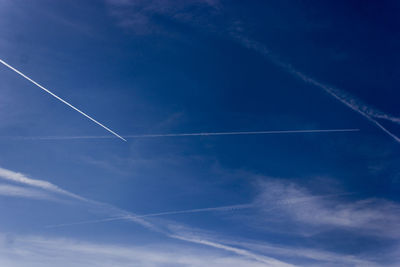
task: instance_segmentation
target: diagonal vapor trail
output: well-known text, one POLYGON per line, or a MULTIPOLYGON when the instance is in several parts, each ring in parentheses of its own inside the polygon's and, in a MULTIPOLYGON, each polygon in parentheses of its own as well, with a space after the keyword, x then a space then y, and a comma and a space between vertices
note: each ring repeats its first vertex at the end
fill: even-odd
POLYGON ((400 137, 393 133, 376 120, 378 119, 384 119, 395 123, 400 124, 400 118, 384 113, 369 106, 353 96, 343 91, 318 81, 298 70, 290 64, 282 60, 266 46, 261 43, 251 39, 243 35, 235 33, 230 33, 231 37, 240 44, 245 47, 261 54, 271 62, 293 76, 308 84, 315 86, 323 90, 331 96, 354 111, 358 113, 383 131, 391 137, 397 142, 400 143, 400 137))
POLYGON ((156 217, 160 216, 180 214, 195 213, 215 211, 226 211, 231 210, 246 209, 255 207, 254 204, 242 204, 240 205, 236 205, 217 207, 207 208, 195 209, 175 211, 163 212, 155 213, 140 215, 134 215, 136 216, 130 215, 125 216, 111 217, 102 219, 94 220, 80 221, 82 222, 67 223, 55 225, 49 225, 45 228, 55 228, 69 226, 87 224, 106 222, 113 221, 129 219, 134 219, 152 217, 156 217))
MULTIPOLYGON (((313 133, 329 133, 352 132, 356 132, 361 130, 359 129, 311 129, 307 130, 282 130, 260 131, 253 131, 231 132, 209 132, 187 133, 179 133, 157 134, 152 134, 130 135, 125 135, 124 138, 146 138, 169 137, 179 137, 202 136, 215 136, 238 135, 256 135, 279 134, 290 134, 313 133)), ((85 139, 108 139, 113 137, 107 136, 41 136, 29 137, 15 136, 13 137, 10 136, 6 137, 0 137, 1 140, 5 138, 9 139, 24 140, 62 140, 85 139)))
POLYGON ((38 87, 54 97, 71 108, 83 115, 95 123, 122 140, 126 142, 127 140, 107 127, 88 115, 74 106, 58 96, 50 91, 21 72, 8 64, 4 61, 0 59, 0 63, 1 63, 18 74, 32 83, 38 87))

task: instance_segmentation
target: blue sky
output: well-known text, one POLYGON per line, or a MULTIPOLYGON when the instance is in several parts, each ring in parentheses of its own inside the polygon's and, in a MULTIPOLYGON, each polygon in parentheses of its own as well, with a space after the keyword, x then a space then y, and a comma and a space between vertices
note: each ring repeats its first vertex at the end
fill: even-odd
POLYGON ((400 165, 399 52, 399 2, 392 1, 291 1, 157 0, 40 1, 0 0, 0 58, 122 136, 156 134, 327 129, 360 129, 350 132, 153 137, 127 138, 128 142, 122 141, 3 65, 0 65, 0 212, 0 266, 350 266, 398 266, 400 262, 399 224, 400 220, 400 165))

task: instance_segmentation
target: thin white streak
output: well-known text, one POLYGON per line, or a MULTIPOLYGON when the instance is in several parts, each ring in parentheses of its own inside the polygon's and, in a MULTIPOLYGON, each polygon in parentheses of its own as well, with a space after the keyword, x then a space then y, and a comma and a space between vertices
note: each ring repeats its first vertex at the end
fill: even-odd
POLYGON ((0 59, 0 63, 1 63, 18 74, 49 94, 68 106, 86 117, 92 121, 105 129, 117 137, 126 142, 126 140, 122 137, 107 127, 88 115, 71 104, 61 98, 30 78, 21 72, 0 59))
POLYGON ((188 248, 186 244, 177 244, 164 241, 161 246, 157 244, 153 245, 150 244, 133 246, 129 245, 96 243, 73 239, 59 238, 52 238, 40 236, 17 236, 10 234, 0 234, 0 266, 35 266, 48 267, 56 266, 60 267, 71 266, 77 267, 88 266, 104 267, 115 266, 121 267, 125 266, 163 266, 220 267, 264 267, 267 265, 246 257, 235 255, 226 255, 226 253, 217 253, 193 247, 188 248))
POLYGON ((42 189, 51 192, 67 196, 78 200, 87 202, 88 200, 80 196, 73 193, 67 191, 49 182, 30 178, 23 174, 11 171, 0 167, 0 179, 2 179, 30 186, 42 189))
POLYGON ((254 204, 243 204, 241 205, 233 205, 229 206, 217 207, 197 209, 174 211, 155 213, 140 215, 136 215, 112 217, 103 219, 95 220, 90 220, 72 223, 53 225, 46 226, 46 228, 55 228, 68 226, 88 224, 105 222, 121 220, 132 219, 151 217, 155 217, 169 215, 182 214, 195 213, 215 211, 224 211, 231 210, 254 208, 254 204))
MULTIPOLYGON (((177 239, 193 243, 199 243, 198 241, 182 236, 171 234, 138 216, 132 213, 118 208, 106 203, 99 202, 81 197, 75 194, 62 189, 55 185, 46 181, 31 179, 22 174, 0 168, 0 178, 36 187, 52 192, 66 195, 77 199, 87 203, 106 208, 109 214, 114 213, 124 214, 125 219, 141 225, 146 228, 164 235, 170 238, 177 239)), ((222 249, 244 256, 251 258, 258 261, 265 262, 265 257, 240 249, 232 248, 228 246, 210 242, 205 240, 202 244, 210 247, 222 249)), ((245 205, 227 206, 226 207, 212 208, 192 210, 192 212, 200 212, 200 210, 208 211, 220 209, 220 210, 225 209, 245 208, 246 204, 245 205)), ((166 213, 159 213, 157 214, 152 214, 144 215, 141 217, 145 217, 166 215, 166 213)), ((169 212, 172 214, 178 214, 179 212, 169 212)), ((188 211, 180 211, 183 213, 188 211)))
POLYGON ((291 67, 287 70, 291 73, 301 79, 305 82, 313 85, 322 89, 330 95, 345 105, 358 113, 374 124, 390 136, 395 140, 400 143, 400 138, 393 134, 377 121, 371 117, 386 119, 390 120, 394 122, 400 121, 399 119, 390 116, 382 113, 378 111, 371 111, 371 109, 365 105, 360 106, 355 99, 351 99, 338 89, 330 87, 319 82, 311 78, 300 72, 295 70, 291 67))
POLYGON ((195 243, 224 250, 227 251, 235 253, 235 254, 250 258, 263 263, 268 264, 268 266, 285 267, 292 267, 296 265, 289 264, 266 256, 263 256, 256 254, 244 249, 226 245, 211 241, 195 237, 189 237, 177 235, 168 235, 172 238, 188 242, 195 243))
MULTIPOLYGON (((287 130, 265 131, 256 131, 234 132, 211 132, 189 133, 184 133, 156 134, 129 135, 123 137, 125 138, 146 138, 169 137, 179 137, 202 136, 213 136, 236 135, 256 135, 279 134, 316 133, 329 133, 350 132, 354 132, 361 131, 358 129, 312 129, 310 130, 287 130)), ((107 136, 45 136, 23 137, 13 137, 9 136, 7 137, 0 137, 0 139, 5 139, 28 140, 63 140, 86 139, 108 139, 113 137, 107 136)))
MULTIPOLYGON (((111 217, 102 219, 94 220, 90 220, 78 222, 53 225, 46 226, 46 228, 55 228, 68 226, 98 223, 113 221, 130 219, 134 219, 150 217, 155 217, 168 215, 183 214, 204 212, 217 211, 236 210, 241 209, 258 208, 263 207, 263 203, 257 202, 248 204, 244 204, 227 206, 207 208, 195 209, 175 211, 164 212, 147 214, 141 215, 131 215, 125 216, 111 217)), ((340 194, 336 194, 326 195, 307 197, 300 197, 285 199, 276 203, 274 207, 270 207, 268 210, 276 209, 283 205, 288 205, 295 204, 299 202, 305 202, 316 199, 321 198, 327 198, 354 194, 352 193, 342 193, 340 194)), ((264 212, 266 210, 263 208, 264 212)))
POLYGON ((33 187, 39 188, 48 192, 66 196, 94 206, 102 207, 110 215, 126 216, 130 216, 129 220, 136 223, 140 224, 145 227, 154 231, 161 231, 153 225, 139 218, 135 218, 136 215, 132 213, 118 208, 106 203, 104 203, 89 199, 63 189, 49 182, 42 180, 34 179, 30 178, 26 175, 6 169, 0 167, 0 179, 8 180, 9 181, 22 184, 33 187))
POLYGON ((391 132, 374 119, 385 119, 396 123, 400 123, 400 119, 377 110, 370 107, 354 97, 336 88, 331 87, 321 83, 297 70, 291 65, 281 60, 264 45, 239 34, 235 33, 231 33, 231 36, 240 44, 247 48, 255 51, 263 55, 273 63, 295 77, 300 79, 305 82, 320 88, 343 104, 355 111, 374 124, 390 136, 397 142, 400 143, 400 138, 391 132))
MULTIPOLYGON (((142 218, 151 217, 155 217, 168 215, 183 214, 204 212, 217 211, 237 210, 240 209, 260 208, 261 203, 257 203, 235 205, 218 207, 206 208, 185 210, 164 212, 147 214, 141 215, 134 215, 113 217, 95 220, 90 220, 78 222, 53 225, 46 226, 46 228, 55 228, 68 226, 88 224, 115 221, 121 220, 142 218)), ((349 195, 353 193, 343 193, 341 194, 336 194, 326 195, 307 197, 302 197, 292 198, 286 199, 275 204, 275 206, 267 210, 276 209, 283 205, 287 205, 294 204, 300 202, 305 202, 316 199, 321 198, 327 198, 340 196, 345 195, 349 195)))

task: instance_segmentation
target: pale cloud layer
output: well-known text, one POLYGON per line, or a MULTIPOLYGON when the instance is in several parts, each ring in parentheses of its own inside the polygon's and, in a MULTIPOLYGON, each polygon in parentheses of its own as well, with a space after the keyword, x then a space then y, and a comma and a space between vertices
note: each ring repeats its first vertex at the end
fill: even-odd
POLYGON ((159 33, 162 31, 161 26, 157 24, 152 16, 166 16, 175 19, 192 23, 196 23, 202 15, 198 14, 194 14, 193 10, 204 10, 208 16, 210 12, 216 11, 220 5, 219 0, 180 0, 176 1, 168 0, 106 0, 110 8, 111 15, 117 19, 119 25, 134 31, 137 34, 159 33))
MULTIPOLYGON (((0 178, 13 182, 20 183, 29 186, 39 188, 46 191, 54 193, 59 195, 68 196, 74 199, 80 200, 80 202, 102 208, 104 213, 110 216, 123 215, 125 220, 139 224, 147 229, 161 234, 172 239, 186 241, 190 243, 201 244, 206 246, 223 250, 242 256, 249 258, 258 263, 264 263, 264 257, 250 252, 243 249, 239 250, 228 245, 224 245, 204 240, 200 242, 196 239, 189 238, 185 235, 176 233, 166 230, 164 226, 159 226, 144 219, 131 212, 120 209, 112 205, 88 199, 65 190, 49 182, 30 178, 26 175, 2 168, 0 168, 0 178)), ((170 224, 176 226, 179 225, 173 222, 170 224)))
MULTIPOLYGON (((0 185, 0 195, 9 196, 51 200, 46 194, 47 192, 82 200, 78 203, 90 204, 102 208, 106 215, 124 214, 124 219, 139 224, 148 229, 176 241, 188 242, 186 248, 198 245, 213 251, 213 256, 188 255, 180 251, 178 256, 168 251, 152 250, 148 251, 140 247, 123 247, 85 243, 77 240, 51 239, 40 237, 20 237, 9 243, 5 237, 4 245, 0 253, 0 257, 6 266, 23 266, 27 262, 31 262, 30 266, 62 266, 62 262, 74 262, 74 266, 86 266, 101 262, 104 266, 138 264, 142 266, 180 266, 201 266, 208 262, 210 266, 227 266, 231 264, 238 266, 297 266, 292 262, 283 262, 281 258, 296 258, 302 261, 317 261, 329 267, 341 262, 345 266, 375 266, 370 258, 360 255, 343 255, 315 249, 282 247, 262 242, 247 240, 243 241, 227 239, 217 233, 204 232, 199 229, 192 228, 170 220, 149 221, 139 217, 133 213, 125 211, 111 205, 87 199, 65 190, 49 182, 30 178, 25 175, 2 168, 0 168, 0 177, 10 182, 22 184, 27 187, 11 185, 0 185), (100 259, 98 254, 105 258, 100 259), (45 254, 39 252, 45 250, 45 254), (60 247, 64 250, 56 249, 60 247)), ((311 193, 308 189, 289 182, 263 177, 257 186, 260 190, 253 203, 245 205, 260 211, 252 215, 252 219, 261 222, 265 219, 273 218, 279 213, 278 219, 283 220, 288 224, 293 223, 299 223, 306 226, 317 227, 322 229, 326 226, 352 230, 361 235, 373 235, 385 238, 398 238, 398 234, 392 229, 398 229, 400 216, 400 208, 399 204, 383 200, 367 199, 350 202, 342 199, 343 194, 318 195, 311 193)), ((212 211, 218 210, 222 208, 208 208, 212 211)), ((313 266, 310 262, 306 266, 313 266)), ((223 207, 224 210, 231 207, 223 207)))
POLYGON ((3 168, 0 167, 0 179, 6 180, 11 182, 18 183, 37 188, 50 192, 57 194, 63 195, 78 200, 82 201, 86 201, 88 200, 84 198, 73 193, 67 191, 49 182, 42 180, 33 179, 21 173, 16 172, 3 168))
POLYGON ((0 184, 0 196, 15 197, 28 198, 33 199, 37 199, 50 200, 55 199, 54 197, 44 192, 37 190, 29 188, 19 186, 3 184, 0 184))
POLYGON ((127 246, 93 243, 69 239, 46 238, 35 236, 14 236, 0 235, 0 265, 11 267, 33 266, 31 267, 64 266, 97 266, 101 267, 110 266, 141 266, 145 267, 160 266, 199 266, 222 267, 226 266, 251 267, 269 266, 250 259, 216 251, 212 251, 202 248, 191 248, 169 244, 154 246, 127 246))
POLYGON ((325 195, 319 195, 310 192, 307 188, 282 180, 272 180, 261 181, 259 185, 261 189, 256 201, 266 218, 270 218, 276 214, 283 220, 294 223, 300 223, 306 226, 315 227, 333 227, 340 229, 352 230, 358 234, 379 236, 387 238, 399 238, 400 236, 397 230, 400 226, 400 204, 382 199, 371 198, 352 200, 346 199, 346 195, 341 194, 325 195))

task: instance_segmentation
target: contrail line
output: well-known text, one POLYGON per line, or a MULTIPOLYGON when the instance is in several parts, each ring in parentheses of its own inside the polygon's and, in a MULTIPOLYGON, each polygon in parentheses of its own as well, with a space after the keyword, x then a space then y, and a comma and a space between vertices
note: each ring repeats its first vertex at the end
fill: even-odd
MULTIPOLYGON (((260 203, 255 202, 251 203, 217 207, 195 209, 161 212, 157 213, 153 213, 141 215, 131 215, 117 216, 100 219, 75 222, 44 226, 47 228, 56 228, 69 226, 89 224, 106 222, 123 220, 136 219, 151 217, 155 217, 169 215, 184 214, 205 212, 218 211, 224 211, 256 208, 260 208, 260 203)), ((321 199, 339 196, 355 194, 353 193, 342 193, 340 194, 334 194, 304 197, 290 198, 279 201, 272 206, 267 209, 264 208, 264 211, 268 211, 278 209, 282 206, 291 205, 316 199, 321 199)))
POLYGON ((231 210, 244 209, 253 208, 255 204, 243 204, 239 205, 236 205, 217 207, 186 210, 174 211, 155 213, 134 216, 132 215, 114 217, 104 218, 106 219, 90 220, 78 222, 53 225, 49 225, 45 228, 55 228, 69 226, 87 224, 106 222, 113 221, 128 219, 133 219, 151 217, 156 217, 160 216, 180 214, 195 213, 203 212, 218 211, 224 211, 231 210))
POLYGON ((0 63, 1 63, 18 74, 49 94, 68 106, 86 117, 92 121, 105 129, 117 137, 126 142, 127 140, 122 137, 121 136, 110 129, 96 120, 85 113, 66 101, 61 98, 30 78, 21 72, 0 59, 0 63))
MULTIPOLYGON (((350 132, 356 132, 361 130, 359 129, 311 129, 309 130, 282 130, 260 131, 252 131, 230 132, 209 132, 187 133, 179 133, 157 134, 149 134, 127 135, 124 136, 125 139, 132 138, 146 138, 169 137, 179 137, 202 136, 214 136, 237 135, 256 135, 279 134, 286 134, 309 133, 327 133, 350 132)), ((35 136, 31 137, 15 136, 4 136, 0 138, 1 139, 5 139, 28 140, 62 140, 85 139, 108 139, 113 137, 107 136, 35 136)))
POLYGON ((328 94, 349 108, 358 113, 383 131, 395 140, 396 142, 400 143, 400 137, 399 137, 390 131, 380 123, 376 119, 384 119, 395 123, 400 124, 400 118, 392 116, 371 107, 355 97, 343 91, 318 81, 305 74, 286 62, 282 60, 274 53, 261 43, 250 39, 240 34, 235 33, 231 33, 231 37, 243 46, 259 53, 265 57, 271 62, 293 76, 308 84, 310 84, 323 90, 328 94))

